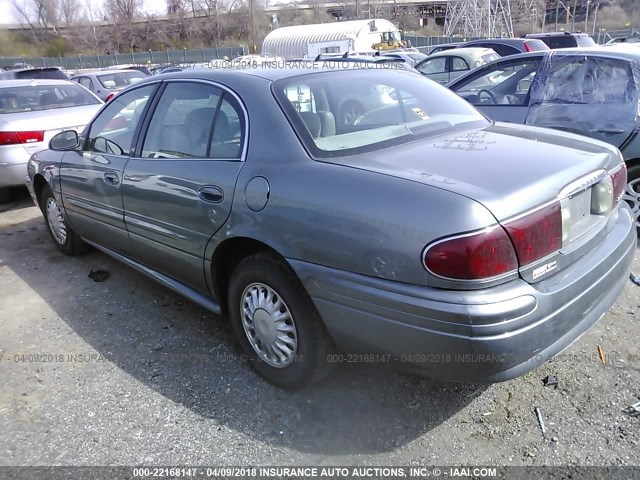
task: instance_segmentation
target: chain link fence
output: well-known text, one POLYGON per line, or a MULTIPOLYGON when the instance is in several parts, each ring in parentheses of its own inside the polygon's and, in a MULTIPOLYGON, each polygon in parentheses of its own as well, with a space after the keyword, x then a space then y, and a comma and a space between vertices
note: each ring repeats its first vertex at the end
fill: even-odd
POLYGON ((249 50, 247 46, 227 47, 156 51, 123 53, 116 53, 108 55, 82 55, 59 57, 10 57, 0 56, 0 66, 12 67, 18 64, 25 64, 37 67, 60 67, 71 70, 79 69, 102 68, 124 64, 144 65, 157 64, 185 64, 207 62, 211 60, 227 58, 232 59, 239 56, 248 54, 249 50))

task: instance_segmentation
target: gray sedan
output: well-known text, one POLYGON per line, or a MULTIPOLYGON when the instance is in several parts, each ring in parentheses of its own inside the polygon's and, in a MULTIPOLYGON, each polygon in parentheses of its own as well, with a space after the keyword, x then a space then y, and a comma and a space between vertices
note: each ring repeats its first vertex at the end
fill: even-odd
POLYGON ((497 382, 520 376, 563 350, 601 318, 623 290, 635 252, 636 232, 629 207, 621 199, 627 174, 619 150, 605 143, 543 129, 492 123, 452 92, 421 76, 402 71, 375 70, 257 69, 219 71, 201 70, 151 77, 119 94, 103 108, 80 137, 75 131, 63 132, 51 141, 50 149, 33 156, 28 166, 30 194, 43 213, 53 242, 63 254, 78 255, 92 245, 216 313, 227 314, 250 363, 263 377, 282 388, 294 388, 321 377, 330 365, 348 359, 377 364, 395 363, 406 370, 463 382, 497 382), (343 82, 357 83, 364 89, 394 91, 394 103, 366 112, 352 125, 336 121, 343 82))

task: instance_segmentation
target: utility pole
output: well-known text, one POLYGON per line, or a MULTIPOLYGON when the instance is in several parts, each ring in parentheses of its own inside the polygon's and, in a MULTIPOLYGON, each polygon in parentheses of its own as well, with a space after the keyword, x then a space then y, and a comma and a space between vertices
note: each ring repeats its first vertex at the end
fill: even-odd
POLYGON ((556 6, 555 25, 555 30, 557 33, 558 29, 559 13, 559 7, 560 1, 558 0, 556 0, 556 6))
POLYGON ((575 18, 576 14, 577 0, 574 0, 573 6, 572 25, 571 30, 572 32, 575 31, 575 18))
POLYGON ((586 4, 586 8, 585 23, 584 32, 587 32, 588 26, 588 21, 590 2, 592 0, 587 0, 586 4))
POLYGON ((250 49, 250 53, 256 53, 255 41, 254 28, 254 0, 249 0, 250 10, 250 40, 251 44, 250 49))

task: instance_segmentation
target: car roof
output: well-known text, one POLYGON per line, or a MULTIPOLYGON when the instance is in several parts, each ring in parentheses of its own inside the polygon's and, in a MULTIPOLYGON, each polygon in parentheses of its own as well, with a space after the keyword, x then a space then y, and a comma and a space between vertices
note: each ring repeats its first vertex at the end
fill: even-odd
POLYGON ((460 56, 470 58, 493 53, 494 54, 496 53, 493 49, 484 47, 461 47, 457 48, 434 53, 428 56, 429 59, 434 58, 445 56, 460 56))
POLYGON ((526 35, 525 38, 542 38, 558 36, 578 36, 583 37, 589 35, 583 32, 574 32, 576 33, 568 32, 547 32, 545 33, 531 33, 526 35))
POLYGON ((11 79, 0 81, 0 88, 14 87, 29 86, 44 86, 67 85, 77 85, 77 84, 68 80, 48 79, 11 79))
POLYGON ((509 45, 523 45, 527 38, 493 38, 491 39, 477 39, 462 43, 461 46, 463 47, 466 45, 472 45, 482 43, 493 43, 509 45))
MULTIPOLYGON (((162 81, 166 81, 172 79, 196 79, 222 82, 231 86, 234 79, 253 77, 273 81, 300 76, 315 74, 329 74, 338 71, 355 71, 362 72, 371 71, 371 69, 358 68, 348 69, 340 69, 322 68, 318 66, 320 63, 331 62, 333 60, 323 60, 320 62, 313 62, 315 67, 295 66, 284 68, 260 68, 226 69, 197 68, 185 70, 181 72, 162 74, 162 81)), ((160 80, 158 76, 150 76, 134 84, 138 86, 160 80)), ((397 71, 413 75, 410 70, 401 69, 397 69, 397 71)))

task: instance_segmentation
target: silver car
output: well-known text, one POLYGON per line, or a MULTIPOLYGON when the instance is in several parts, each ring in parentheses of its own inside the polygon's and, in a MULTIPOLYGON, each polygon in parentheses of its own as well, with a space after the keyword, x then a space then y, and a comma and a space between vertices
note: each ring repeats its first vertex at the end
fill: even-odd
POLYGON ((32 154, 45 148, 51 138, 62 130, 74 129, 80 132, 99 109, 103 102, 94 95, 70 81, 58 80, 8 80, 0 82, 0 201, 7 201, 9 193, 8 187, 25 185, 26 165, 32 154))
POLYGON ((92 92, 104 101, 108 101, 120 91, 129 86, 149 76, 142 72, 136 70, 126 69, 121 70, 103 70, 94 72, 79 74, 71 78, 71 80, 80 84, 92 92))
POLYGON ((429 56, 421 62, 415 65, 415 69, 422 74, 435 81, 441 84, 446 84, 474 69, 499 59, 500 57, 494 50, 487 48, 470 47, 466 48, 458 48, 435 53, 429 56))
POLYGON ((494 123, 449 90, 412 72, 381 70, 293 69, 210 70, 188 71, 149 78, 123 92, 106 104, 79 138, 74 130, 53 137, 50 148, 33 156, 28 166, 30 195, 42 210, 54 245, 64 254, 77 255, 92 245, 216 313, 227 315, 251 366, 279 387, 294 388, 321 377, 332 364, 353 359, 371 364, 395 363, 406 370, 464 382, 497 382, 520 376, 562 351, 600 319, 625 287, 636 248, 636 232, 629 207, 621 199, 627 175, 617 148, 582 136, 525 126, 494 123), (335 102, 347 84, 356 84, 364 91, 393 91, 397 101, 363 114, 354 125, 337 122, 340 104, 335 102))

